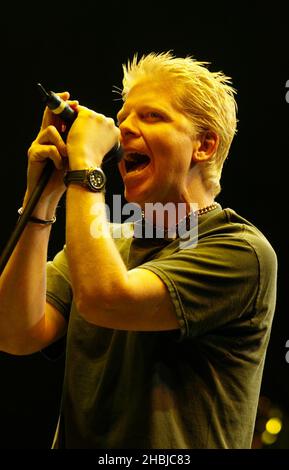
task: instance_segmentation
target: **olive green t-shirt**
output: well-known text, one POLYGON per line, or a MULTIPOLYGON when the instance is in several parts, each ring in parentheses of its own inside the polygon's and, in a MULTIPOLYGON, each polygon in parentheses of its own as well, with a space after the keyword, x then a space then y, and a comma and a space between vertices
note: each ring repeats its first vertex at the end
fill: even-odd
MULTIPOLYGON (((74 304, 65 248, 48 264, 47 299, 69 320, 67 336, 66 363, 60 419, 59 448, 79 448, 111 449, 116 448, 159 449, 250 448, 253 433, 265 357, 275 307, 277 262, 274 250, 257 228, 230 209, 219 208, 198 218, 198 242, 192 248, 180 249, 180 240, 127 238, 115 238, 115 243, 128 269, 138 266, 152 271, 162 279, 170 294, 180 329, 174 331, 152 332, 122 331, 99 327, 89 323, 79 315, 74 304)), ((94 278, 97 284, 97 269, 94 278)))

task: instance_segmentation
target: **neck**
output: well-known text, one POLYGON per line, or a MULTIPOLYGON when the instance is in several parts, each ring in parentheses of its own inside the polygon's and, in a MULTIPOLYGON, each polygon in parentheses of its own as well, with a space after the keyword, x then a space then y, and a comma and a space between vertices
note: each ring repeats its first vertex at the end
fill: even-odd
POLYGON ((209 206, 214 202, 214 194, 210 191, 208 189, 205 184, 201 170, 201 164, 195 164, 191 169, 188 175, 187 174, 187 179, 185 183, 185 189, 183 195, 184 200, 193 202, 197 204, 199 209, 209 206))
POLYGON ((168 203, 164 205, 160 204, 145 204, 144 208, 142 211, 142 215, 145 220, 151 224, 157 227, 164 227, 165 229, 169 229, 178 225, 182 221, 187 218, 189 218, 190 214, 194 213, 195 216, 200 216, 215 209, 219 205, 214 201, 209 204, 205 206, 200 207, 198 203, 168 203))
POLYGON ((207 208, 211 208, 212 204, 214 204, 214 195, 205 188, 201 172, 198 165, 195 165, 190 171, 178 196, 177 194, 174 200, 158 203, 145 203, 143 206, 143 216, 147 222, 156 226, 163 226, 168 229, 171 226, 175 226, 190 213, 194 212, 199 215, 203 213, 208 212, 207 208))

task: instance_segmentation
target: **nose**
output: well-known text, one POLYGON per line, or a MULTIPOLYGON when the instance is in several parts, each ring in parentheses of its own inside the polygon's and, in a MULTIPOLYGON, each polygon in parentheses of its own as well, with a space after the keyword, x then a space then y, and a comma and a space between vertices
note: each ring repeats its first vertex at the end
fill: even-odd
POLYGON ((139 128, 138 128, 136 116, 132 115, 128 115, 119 125, 119 131, 120 129, 122 139, 123 139, 131 137, 135 137, 139 135, 139 128))

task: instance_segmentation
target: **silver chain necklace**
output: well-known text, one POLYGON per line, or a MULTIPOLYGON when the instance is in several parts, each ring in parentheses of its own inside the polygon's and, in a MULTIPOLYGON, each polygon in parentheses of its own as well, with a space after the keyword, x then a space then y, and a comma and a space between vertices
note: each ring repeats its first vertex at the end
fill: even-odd
MULTIPOLYGON (((196 210, 198 211, 193 211, 188 214, 178 222, 174 228, 174 229, 177 235, 178 231, 178 227, 185 223, 186 227, 190 221, 191 216, 193 213, 195 217, 199 217, 217 208, 219 204, 215 202, 210 205, 203 208, 196 210)), ((164 228, 163 233, 164 237, 167 237, 171 230, 165 229, 164 228)), ((143 209, 142 211, 142 223, 150 223, 145 220, 145 214, 143 209)), ((155 226, 152 226, 157 230, 159 229, 155 226)))

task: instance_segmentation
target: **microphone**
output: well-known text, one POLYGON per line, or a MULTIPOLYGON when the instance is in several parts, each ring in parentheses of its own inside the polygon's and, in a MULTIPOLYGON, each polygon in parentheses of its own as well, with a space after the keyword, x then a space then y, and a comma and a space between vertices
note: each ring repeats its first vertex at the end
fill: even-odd
MULTIPOLYGON (((14 230, 11 235, 0 257, 0 274, 2 273, 31 215, 39 199, 55 168, 52 160, 48 159, 45 165, 38 181, 21 215, 14 230)), ((77 112, 72 108, 71 108, 67 102, 51 91, 46 91, 42 85, 39 82, 37 85, 40 91, 43 100, 52 112, 60 117, 66 124, 66 130, 63 136, 64 139, 70 127, 77 116, 77 112)), ((103 164, 112 160, 118 162, 122 159, 123 151, 119 142, 103 157, 103 164)))
MULTIPOLYGON (((77 116, 77 112, 64 100, 52 91, 48 91, 43 87, 41 83, 37 83, 38 88, 41 93, 42 99, 45 103, 48 108, 55 114, 59 116, 67 125, 65 134, 66 134, 77 116)), ((119 142, 103 157, 103 164, 108 162, 114 159, 117 163, 121 160, 123 153, 120 143, 119 142)))

